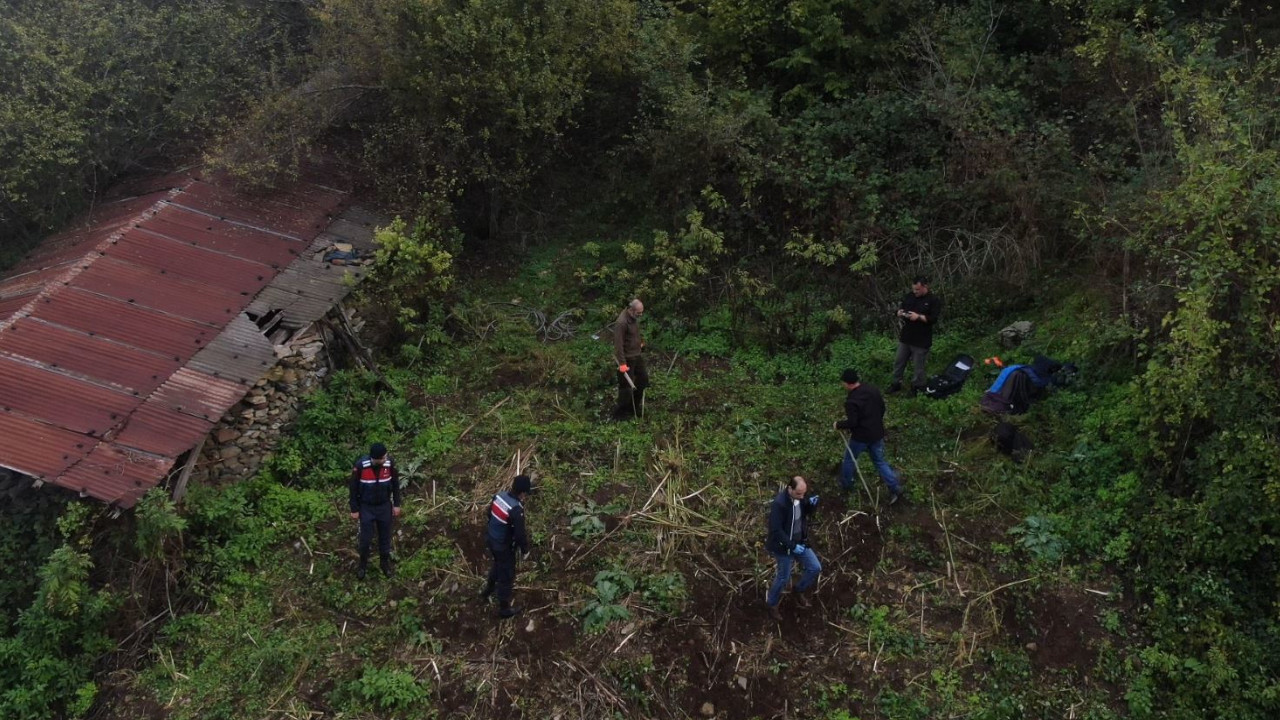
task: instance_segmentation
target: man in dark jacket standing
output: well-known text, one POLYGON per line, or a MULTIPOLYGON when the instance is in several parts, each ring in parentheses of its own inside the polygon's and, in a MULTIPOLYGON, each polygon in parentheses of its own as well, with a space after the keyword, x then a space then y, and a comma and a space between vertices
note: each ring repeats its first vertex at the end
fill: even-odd
POLYGON ((374 443, 370 448, 369 454, 359 459, 355 465, 349 483, 349 509, 352 518, 360 521, 358 579, 365 579, 371 542, 375 524, 377 528, 381 570, 385 576, 390 577, 392 573, 391 558, 391 530, 392 518, 401 515, 401 499, 398 472, 383 443, 374 443))
POLYGON ((614 420, 623 420, 643 416, 643 395, 650 382, 642 353, 643 343, 639 327, 639 320, 644 312, 644 304, 638 299, 633 299, 618 317, 614 332, 614 353, 617 364, 618 398, 613 413, 614 420))
POLYGON ((834 422, 834 428, 848 433, 841 469, 840 481, 844 490, 854 490, 853 478, 857 459, 863 452, 867 452, 890 493, 889 503, 893 505, 903 494, 897 476, 884 458, 884 430, 885 401, 877 388, 861 382, 857 372, 852 369, 844 369, 841 379, 847 392, 845 403, 846 419, 834 422))
POLYGON ((894 393, 902 389, 902 379, 908 359, 913 362, 913 374, 911 384, 913 394, 923 389, 926 384, 926 365, 932 341, 933 328, 939 319, 942 311, 942 300, 929 292, 928 278, 922 275, 914 277, 911 291, 905 294, 896 315, 903 321, 894 367, 893 380, 887 392, 894 393))
POLYGON ((480 596, 485 602, 495 591, 500 605, 499 616, 504 619, 520 614, 523 608, 511 606, 515 574, 516 552, 527 553, 529 548, 522 502, 532 493, 531 478, 522 474, 515 478, 510 491, 497 493, 491 502, 487 531, 487 544, 493 559, 487 582, 480 596))
POLYGON ((774 557, 777 562, 777 571, 773 582, 766 595, 766 605, 771 618, 781 622, 781 615, 778 609, 782 593, 791 577, 793 563, 798 561, 802 565, 803 573, 799 582, 794 586, 793 592, 798 606, 806 608, 812 604, 804 594, 815 585, 822 568, 816 553, 808 545, 807 518, 815 511, 818 501, 817 495, 806 499, 807 483, 803 477, 794 476, 777 495, 770 506, 766 548, 774 557))

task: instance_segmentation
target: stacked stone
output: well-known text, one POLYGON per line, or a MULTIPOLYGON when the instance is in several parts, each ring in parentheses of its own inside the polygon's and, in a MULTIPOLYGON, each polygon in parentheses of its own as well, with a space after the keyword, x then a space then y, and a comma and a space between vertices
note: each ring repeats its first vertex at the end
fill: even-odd
POLYGON ((275 346, 278 364, 259 380, 240 402, 228 411, 206 441, 200 457, 190 479, 190 483, 210 483, 219 485, 246 479, 256 472, 276 445, 283 431, 287 430, 297 418, 303 397, 313 389, 329 371, 327 358, 322 340, 314 331, 304 331, 288 344, 275 346))

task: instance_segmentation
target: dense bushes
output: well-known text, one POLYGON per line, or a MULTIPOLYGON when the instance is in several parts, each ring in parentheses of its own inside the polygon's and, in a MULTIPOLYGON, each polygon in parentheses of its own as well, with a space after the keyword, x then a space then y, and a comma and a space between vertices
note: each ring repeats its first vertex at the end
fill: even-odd
MULTIPOLYGON (((1115 384, 1085 402, 1060 401, 1084 423, 1044 514, 1074 557, 1124 568, 1141 600, 1146 646, 1130 666, 1129 706, 1134 716, 1263 718, 1280 711, 1280 622, 1275 618, 1280 527, 1280 212, 1275 201, 1280 158, 1280 76, 1273 28, 1236 4, 1145 0, 978 3, 839 0, 657 2, 324 0, 306 21, 271 22, 255 3, 207 2, 190 8, 64 0, 10 3, 0 20, 0 229, 47 227, 86 201, 95 182, 132 167, 166 144, 217 127, 214 110, 248 96, 287 29, 306 29, 308 53, 287 63, 305 78, 253 102, 243 123, 216 148, 221 165, 257 183, 289 171, 307 151, 330 140, 364 168, 383 199, 419 216, 382 230, 378 271, 391 337, 413 363, 438 340, 456 264, 470 254, 497 257, 554 233, 567 210, 637 233, 625 241, 584 243, 581 279, 610 302, 638 292, 657 298, 669 325, 687 352, 720 354, 742 344, 764 348, 740 354, 761 378, 803 375, 843 334, 888 330, 885 310, 911 273, 927 270, 954 303, 946 321, 972 328, 1004 314, 1001 296, 1029 296, 1044 273, 1067 267, 1113 314, 1093 322, 1073 349, 1115 384)), ((268 467, 271 478, 317 489, 335 483, 353 437, 412 439, 427 450, 452 436, 399 398, 404 405, 393 427, 317 402, 268 467)), ((14 622, 0 667, 15 688, 45 687, 21 654, 101 616, 103 598, 86 591, 81 551, 49 541, 36 604, 14 622)), ((263 544, 277 537, 244 516, 280 502, 320 511, 309 490, 283 498, 257 483, 209 499, 194 495, 190 532, 215 566, 249 563, 262 547, 217 539, 230 526, 263 544)), ((77 664, 44 699, 5 695, 15 712, 38 713, 48 698, 92 695, 77 664)), ((332 392, 374 401, 376 391, 345 375, 332 392)), ((81 656, 101 638, 90 631, 70 657, 81 656)))
POLYGON ((199 149, 198 140, 221 125, 221 119, 268 79, 268 62, 282 46, 283 26, 249 0, 223 0, 175 5, 140 1, 106 2, 99 0, 16 0, 0 6, 0 159, 0 232, 7 238, 0 264, 8 265, 31 241, 48 232, 105 190, 121 172, 155 171, 155 167, 199 149))
POLYGON ((62 543, 43 562, 38 572, 38 590, 29 605, 19 613, 10 631, 0 638, 0 715, 18 720, 41 720, 52 717, 79 717, 89 710, 98 690, 91 674, 99 656, 114 647, 108 636, 107 623, 116 605, 116 599, 109 591, 91 587, 89 577, 92 567, 86 521, 90 514, 88 506, 73 504, 58 522, 62 543))

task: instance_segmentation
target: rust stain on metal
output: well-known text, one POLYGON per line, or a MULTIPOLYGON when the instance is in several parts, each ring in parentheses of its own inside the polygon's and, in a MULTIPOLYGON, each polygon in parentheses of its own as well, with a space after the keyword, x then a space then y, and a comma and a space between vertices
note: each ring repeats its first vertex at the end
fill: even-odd
POLYGON ((336 224, 348 201, 344 192, 306 181, 267 195, 242 196, 228 186, 190 174, 176 174, 138 183, 137 196, 103 204, 88 218, 47 239, 0 281, 0 464, 105 502, 129 508, 172 469, 178 457, 192 448, 276 361, 272 346, 245 312, 253 309, 281 311, 289 328, 317 319, 351 288, 342 276, 363 273, 359 268, 335 268, 319 261, 316 255, 335 240, 370 248, 374 215, 352 209, 336 224))

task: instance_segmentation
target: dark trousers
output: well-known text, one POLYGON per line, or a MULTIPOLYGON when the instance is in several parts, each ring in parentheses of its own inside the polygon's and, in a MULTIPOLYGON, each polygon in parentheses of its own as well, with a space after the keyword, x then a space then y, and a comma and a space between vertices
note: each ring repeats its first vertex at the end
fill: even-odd
POLYGON ((898 346, 893 373, 893 380, 896 384, 901 382, 908 359, 912 360, 914 365, 911 383, 913 387, 920 389, 926 385, 926 365, 930 349, 917 347, 900 342, 898 346))
POLYGON ((618 392, 618 399, 614 411, 615 418, 636 417, 642 416, 644 391, 649 385, 649 378, 643 356, 632 356, 625 359, 629 369, 629 373, 617 372, 618 392), (634 390, 626 378, 628 374, 635 385, 634 390))
POLYGON ((497 597, 502 608, 510 607, 515 576, 515 566, 516 562, 514 549, 497 550, 489 547, 493 559, 487 582, 487 589, 495 590, 497 597))
POLYGON ((389 558, 391 551, 391 539, 392 507, 391 503, 385 503, 381 505, 360 505, 360 523, 359 546, 360 561, 362 565, 367 564, 369 556, 371 542, 375 525, 377 529, 380 557, 389 558))

